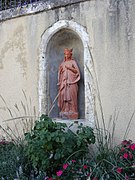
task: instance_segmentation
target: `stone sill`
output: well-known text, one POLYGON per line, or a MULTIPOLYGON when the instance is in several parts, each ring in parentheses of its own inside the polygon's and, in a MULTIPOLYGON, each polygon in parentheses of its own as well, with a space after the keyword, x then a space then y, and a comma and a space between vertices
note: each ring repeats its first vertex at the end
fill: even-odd
POLYGON ((54 122, 66 123, 69 128, 73 123, 73 127, 74 126, 78 127, 76 126, 80 125, 93 127, 93 124, 89 121, 85 119, 77 119, 73 120, 72 118, 72 120, 68 119, 62 119, 56 118, 52 118, 54 122))

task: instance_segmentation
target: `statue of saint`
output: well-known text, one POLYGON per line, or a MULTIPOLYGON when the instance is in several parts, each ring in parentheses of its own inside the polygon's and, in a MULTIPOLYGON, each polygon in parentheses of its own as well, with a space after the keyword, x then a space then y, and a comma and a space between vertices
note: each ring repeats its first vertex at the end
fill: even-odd
POLYGON ((80 79, 80 72, 76 62, 72 57, 72 49, 67 49, 67 47, 64 51, 64 59, 60 66, 59 65, 58 78, 59 91, 58 94, 58 106, 60 110, 60 117, 64 119, 78 119, 78 110, 77 105, 78 107, 77 98, 78 88, 78 84, 77 84, 80 79))

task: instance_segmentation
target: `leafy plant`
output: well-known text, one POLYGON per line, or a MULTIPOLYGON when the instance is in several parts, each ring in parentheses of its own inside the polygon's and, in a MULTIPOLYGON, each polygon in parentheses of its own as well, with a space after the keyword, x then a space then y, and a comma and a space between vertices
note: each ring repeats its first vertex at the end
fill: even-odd
POLYGON ((67 126, 66 124, 53 122, 50 118, 43 114, 38 122, 37 120, 33 129, 30 133, 26 133, 25 135, 25 139, 27 144, 27 154, 31 161, 34 166, 35 167, 42 171, 47 172, 48 177, 49 176, 58 170, 61 165, 68 160, 74 155, 77 159, 78 156, 79 158, 83 156, 88 153, 89 149, 88 148, 89 144, 94 143, 95 143, 95 137, 92 128, 79 126, 76 132, 75 133, 70 130, 67 126))
POLYGON ((53 176, 47 179, 50 180, 56 179, 63 180, 70 180, 68 179, 73 180, 75 179, 80 180, 85 180, 89 178, 90 176, 91 168, 90 163, 90 159, 86 158, 87 159, 81 158, 79 159, 72 159, 64 164, 60 168, 56 173, 52 175, 53 176))
POLYGON ((19 178, 22 174, 24 169, 25 172, 25 165, 27 164, 26 161, 26 157, 24 155, 24 150, 23 146, 19 145, 18 145, 13 141, 8 141, 3 139, 3 140, 0 141, 0 177, 6 179, 11 178, 9 179, 19 178))
POLYGON ((18 145, 15 141, 8 141, 4 139, 0 141, 0 179, 6 180, 9 179, 35 179, 43 179, 44 176, 45 178, 45 174, 46 173, 37 171, 37 169, 33 167, 30 161, 26 155, 25 146, 21 141, 18 145))
POLYGON ((122 142, 120 146, 116 146, 116 147, 112 149, 108 149, 108 152, 104 152, 104 154, 99 154, 101 153, 97 152, 97 156, 93 157, 80 158, 76 158, 72 157, 73 159, 65 163, 53 174, 47 179, 50 180, 58 180, 56 179, 63 180, 68 180, 68 179, 72 180, 76 179, 81 180, 122 180, 130 180, 135 179, 135 163, 134 165, 135 159, 135 144, 130 140, 128 141, 126 140, 122 142))
POLYGON ((119 147, 118 158, 118 165, 117 172, 118 170, 119 174, 122 174, 126 176, 128 178, 126 179, 131 178, 135 179, 135 143, 134 143, 130 140, 124 140, 119 147))

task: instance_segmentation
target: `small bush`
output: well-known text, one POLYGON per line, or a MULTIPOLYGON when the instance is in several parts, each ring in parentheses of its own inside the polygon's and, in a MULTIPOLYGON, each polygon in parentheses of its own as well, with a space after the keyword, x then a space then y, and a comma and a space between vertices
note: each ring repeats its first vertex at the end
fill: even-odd
POLYGON ((26 155, 25 146, 21 141, 20 144, 18 144, 14 141, 8 141, 4 139, 0 141, 0 180, 1 178, 6 179, 11 179, 30 178, 32 175, 34 178, 35 173, 35 169, 32 166, 32 165, 29 160, 27 156, 26 155))
POLYGON ((17 156, 14 143, 13 142, 9 142, 5 140, 1 140, 0 143, 0 177, 10 177, 10 178, 15 176, 16 175, 16 171, 18 164, 16 162, 17 156), (14 167, 16 168, 13 168, 14 167))
POLYGON ((79 126, 76 132, 75 133, 70 130, 67 126, 66 124, 53 122, 50 118, 44 115, 43 114, 38 122, 37 120, 33 129, 30 133, 25 134, 25 138, 27 146, 27 154, 31 161, 33 165, 33 166, 42 171, 46 172, 48 176, 50 176, 59 169, 66 160, 70 159, 73 155, 77 158, 80 158, 84 156, 89 152, 88 146, 92 143, 95 143, 95 137, 92 128, 88 127, 79 126))
POLYGON ((2 140, 0 142, 0 177, 2 178, 9 179, 7 178, 13 179, 19 177, 22 173, 22 169, 24 166, 24 160, 25 160, 24 156, 23 147, 20 145, 15 144, 14 141, 10 141, 2 140))

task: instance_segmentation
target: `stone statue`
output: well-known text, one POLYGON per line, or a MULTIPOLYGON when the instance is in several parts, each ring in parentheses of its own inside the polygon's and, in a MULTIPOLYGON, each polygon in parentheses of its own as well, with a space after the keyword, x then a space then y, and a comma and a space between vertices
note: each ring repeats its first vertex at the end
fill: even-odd
POLYGON ((77 105, 78 107, 77 98, 78 88, 78 84, 77 84, 80 79, 80 74, 79 69, 76 62, 72 57, 72 49, 67 49, 67 47, 64 51, 64 59, 60 66, 59 65, 58 78, 59 91, 58 94, 58 106, 60 110, 60 117, 64 119, 78 119, 78 110, 77 105))

